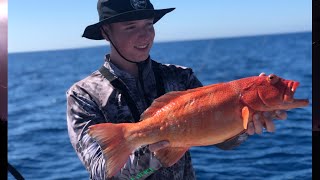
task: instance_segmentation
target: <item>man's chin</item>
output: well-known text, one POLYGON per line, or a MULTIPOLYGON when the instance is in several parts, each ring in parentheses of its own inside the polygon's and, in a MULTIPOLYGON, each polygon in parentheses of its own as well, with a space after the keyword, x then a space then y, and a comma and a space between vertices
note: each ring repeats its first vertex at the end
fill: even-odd
POLYGON ((134 61, 137 62, 141 62, 147 60, 149 56, 149 54, 147 55, 136 57, 134 61))

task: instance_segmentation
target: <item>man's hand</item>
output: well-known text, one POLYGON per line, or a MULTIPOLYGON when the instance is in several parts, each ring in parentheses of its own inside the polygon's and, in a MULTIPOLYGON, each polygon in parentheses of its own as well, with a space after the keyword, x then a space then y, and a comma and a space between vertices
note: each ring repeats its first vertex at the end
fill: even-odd
POLYGON ((247 134, 252 135, 255 133, 260 134, 262 133, 263 128, 264 128, 269 132, 274 132, 275 130, 275 128, 273 120, 275 119, 284 120, 287 118, 287 114, 286 111, 280 110, 275 110, 277 111, 267 112, 259 112, 254 114, 253 117, 253 121, 249 122, 248 125, 247 134))

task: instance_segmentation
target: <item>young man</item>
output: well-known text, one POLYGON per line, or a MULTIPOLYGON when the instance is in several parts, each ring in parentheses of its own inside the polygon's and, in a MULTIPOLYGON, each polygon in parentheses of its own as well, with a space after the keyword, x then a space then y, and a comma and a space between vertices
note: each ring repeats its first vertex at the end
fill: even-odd
MULTIPOLYGON (((171 12, 174 8, 155 10, 149 0, 98 0, 98 6, 99 22, 89 26, 85 29, 83 36, 89 39, 98 40, 106 40, 110 42, 111 52, 105 56, 105 63, 99 70, 94 72, 86 78, 74 84, 67 92, 67 115, 68 129, 71 142, 78 156, 90 174, 90 179, 106 179, 106 163, 99 145, 87 133, 89 126, 100 123, 119 123, 138 122, 140 114, 149 107, 153 100, 167 92, 190 89, 202 86, 201 82, 197 79, 191 69, 173 65, 164 65, 152 60, 149 54, 155 35, 153 25, 167 13, 171 12)), ((163 167, 161 162, 151 153, 168 146, 169 142, 164 141, 141 147, 133 152, 120 172, 112 178, 117 179, 195 179, 195 173, 192 165, 189 151, 175 164, 170 167, 163 167)), ((237 146, 247 139, 248 134, 261 133, 263 124, 269 132, 274 130, 273 118, 285 119, 287 113, 281 111, 256 118, 253 123, 249 124, 248 131, 216 146, 222 149, 230 149, 237 146)))

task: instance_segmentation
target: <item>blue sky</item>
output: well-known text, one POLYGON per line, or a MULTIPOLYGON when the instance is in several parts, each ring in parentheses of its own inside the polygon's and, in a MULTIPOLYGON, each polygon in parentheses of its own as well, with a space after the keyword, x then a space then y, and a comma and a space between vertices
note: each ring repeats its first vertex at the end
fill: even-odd
MULTIPOLYGON (((177 8, 162 18, 155 26, 156 32, 155 42, 167 41, 201 39, 254 35, 293 32, 312 31, 312 0, 200 0, 196 1, 188 0, 150 0, 156 9, 173 7, 177 8)), ((26 1, 20 0, 10 0, 8 6, 8 49, 9 53, 13 52, 64 49, 105 45, 106 41, 98 41, 90 40, 81 37, 86 26, 98 22, 98 17, 96 6, 96 0, 85 0, 81 1, 69 0, 57 0, 53 1, 45 0, 30 0, 26 1)))

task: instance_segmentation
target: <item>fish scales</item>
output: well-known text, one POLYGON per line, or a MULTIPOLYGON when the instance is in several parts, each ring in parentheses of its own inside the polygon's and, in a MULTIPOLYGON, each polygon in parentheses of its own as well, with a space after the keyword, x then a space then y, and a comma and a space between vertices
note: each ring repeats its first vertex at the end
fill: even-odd
POLYGON ((190 147, 195 146, 206 146, 220 143, 237 135, 243 132, 247 129, 248 122, 252 121, 253 114, 264 111, 272 111, 280 109, 285 110, 307 106, 310 102, 306 99, 294 99, 293 96, 300 82, 284 79, 272 74, 268 76, 264 75, 244 78, 227 82, 210 85, 184 91, 170 92, 156 99, 152 104, 141 116, 140 122, 136 123, 125 123, 119 124, 105 123, 94 125, 89 127, 89 135, 95 139, 103 150, 104 157, 107 161, 107 176, 111 177, 119 171, 126 161, 131 153, 140 146, 151 144, 165 140, 169 141, 170 146, 155 152, 156 156, 164 166, 170 166, 177 162, 190 147))

